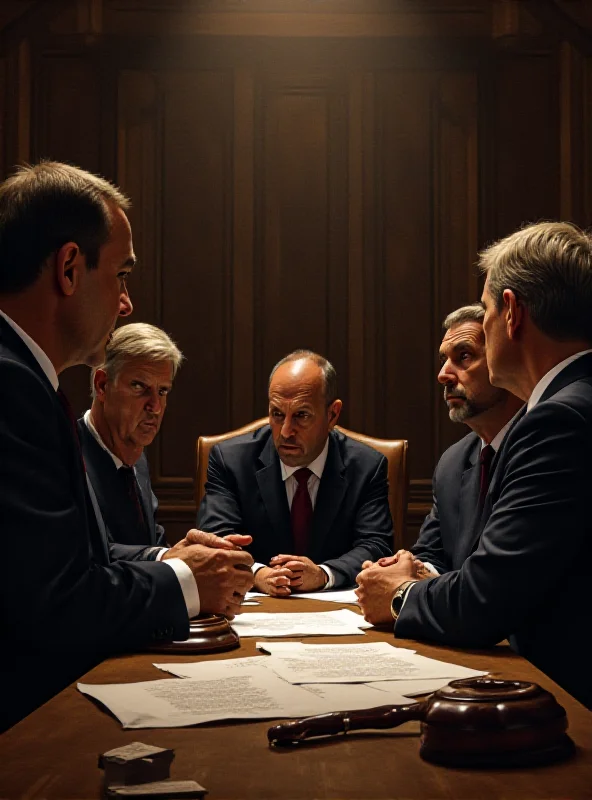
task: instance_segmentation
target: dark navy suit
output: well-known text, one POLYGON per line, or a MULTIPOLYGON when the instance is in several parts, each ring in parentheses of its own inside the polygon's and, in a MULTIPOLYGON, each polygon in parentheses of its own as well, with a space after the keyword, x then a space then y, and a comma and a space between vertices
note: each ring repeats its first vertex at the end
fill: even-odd
POLYGON ((412 586, 394 629, 401 638, 426 639, 454 646, 487 647, 507 637, 514 648, 587 706, 592 708, 592 686, 588 661, 582 651, 592 612, 589 575, 592 552, 592 519, 590 512, 592 445, 592 355, 584 355, 568 366, 552 381, 539 402, 527 414, 523 409, 509 430, 494 460, 495 468, 481 517, 474 529, 471 552, 460 568, 412 586))
MULTIPOLYGON (((374 560, 392 553, 393 532, 388 500, 387 462, 382 454, 336 431, 330 431, 327 457, 314 508, 309 552, 305 554, 314 562, 326 564, 335 576, 335 588, 353 585, 364 560, 374 560)), ((255 561, 267 564, 274 555, 294 552, 289 506, 279 458, 271 436, 271 428, 267 425, 254 432, 232 438, 214 447, 210 454, 206 492, 198 513, 197 528, 211 532, 229 529, 246 532, 254 538, 249 549, 255 561)))
POLYGON ((0 638, 11 654, 0 663, 0 680, 6 688, 0 704, 0 729, 13 724, 107 655, 120 650, 137 648, 160 639, 186 639, 189 628, 187 612, 180 584, 174 572, 164 563, 119 561, 112 564, 93 511, 79 449, 72 425, 51 383, 26 345, 5 320, 0 317, 0 545, 6 561, 0 586, 0 638))
POLYGON ((418 558, 433 565, 440 574, 459 569, 470 554, 475 543, 473 531, 478 521, 478 506, 480 483, 480 462, 481 438, 471 431, 464 438, 447 449, 440 459, 433 476, 433 505, 421 528, 416 544, 411 548, 411 552, 418 558))
POLYGON ((167 547, 164 528, 157 523, 155 517, 158 507, 158 502, 152 490, 147 459, 144 452, 135 465, 136 475, 143 515, 146 522, 146 529, 144 535, 139 535, 136 520, 138 510, 121 480, 112 457, 97 441, 82 419, 77 422, 78 431, 88 475, 95 493, 97 500, 109 536, 110 554, 112 559, 123 558, 129 560, 151 560, 158 552, 155 547, 167 547))

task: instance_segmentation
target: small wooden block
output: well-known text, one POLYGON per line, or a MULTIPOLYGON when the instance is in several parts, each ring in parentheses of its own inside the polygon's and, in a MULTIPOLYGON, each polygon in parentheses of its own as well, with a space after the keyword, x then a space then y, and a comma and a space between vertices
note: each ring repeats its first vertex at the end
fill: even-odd
POLYGON ((189 800, 195 798, 202 798, 208 793, 206 789, 195 781, 189 780, 178 781, 172 780, 168 781, 161 781, 137 785, 115 786, 106 787, 105 797, 109 799, 116 798, 150 798, 150 800, 173 800, 177 798, 181 800, 189 800))
POLYGON ((104 781, 107 786, 116 785, 131 785, 166 780, 170 775, 170 765, 174 758, 174 751, 137 742, 109 751, 99 756, 98 766, 104 770, 104 781))

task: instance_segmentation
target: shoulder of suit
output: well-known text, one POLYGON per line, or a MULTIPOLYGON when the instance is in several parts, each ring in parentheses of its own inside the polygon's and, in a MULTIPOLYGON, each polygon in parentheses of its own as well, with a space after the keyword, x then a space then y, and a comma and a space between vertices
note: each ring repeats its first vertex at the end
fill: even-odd
POLYGON ((216 447, 225 454, 230 453, 238 453, 242 452, 247 453, 260 451, 270 438, 271 432, 270 426, 267 424, 262 427, 250 432, 229 438, 217 444, 216 447))
POLYGON ((344 458, 354 459, 360 459, 367 463, 374 463, 378 464, 385 456, 373 447, 348 436, 340 431, 333 429, 330 433, 330 437, 334 440, 344 458))
POLYGON ((475 433, 471 431, 468 434, 445 450, 438 463, 439 466, 461 459, 465 458, 467 453, 480 444, 480 437, 475 433))
POLYGON ((6 397, 14 396, 20 402, 27 402, 31 405, 37 406, 41 400, 41 396, 45 396, 56 408, 60 406, 55 390, 31 354, 25 355, 5 341, 0 341, 0 384, 6 397), (10 387, 11 391, 6 391, 6 387, 10 387))

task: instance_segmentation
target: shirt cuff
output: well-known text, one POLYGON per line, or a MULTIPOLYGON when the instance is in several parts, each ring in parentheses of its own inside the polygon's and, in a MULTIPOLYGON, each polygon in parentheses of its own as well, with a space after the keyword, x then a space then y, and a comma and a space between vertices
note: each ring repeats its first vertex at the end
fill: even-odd
POLYGON ((200 601, 198 589, 195 578, 191 570, 184 561, 178 558, 170 558, 161 563, 168 565, 175 572, 181 588, 186 605, 189 618, 197 616, 200 612, 200 601))
POLYGON ((154 560, 157 561, 161 561, 165 553, 168 552, 168 548, 161 548, 156 556, 154 560))
POLYGON ((440 574, 436 568, 429 562, 422 562, 427 569, 436 576, 440 576, 440 574))
POLYGON ((266 566, 265 564, 257 562, 256 562, 252 565, 251 569, 254 576, 261 568, 262 568, 266 566))
POLYGON ((326 574, 328 576, 328 580, 324 587, 323 587, 322 591, 326 591, 332 589, 335 584, 335 579, 334 574, 328 566, 321 564, 320 567, 326 574))

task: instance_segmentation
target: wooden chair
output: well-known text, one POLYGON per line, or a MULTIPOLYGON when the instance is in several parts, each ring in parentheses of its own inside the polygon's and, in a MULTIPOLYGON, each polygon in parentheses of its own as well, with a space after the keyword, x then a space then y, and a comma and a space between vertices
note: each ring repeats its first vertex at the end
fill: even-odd
MULTIPOLYGON (((386 457, 388 464, 389 502, 394 528, 394 552, 403 547, 407 507, 408 475, 408 440, 387 440, 372 437, 346 429, 340 426, 335 426, 336 430, 375 449, 386 457)), ((233 437, 254 431, 268 423, 268 417, 263 417, 235 430, 215 436, 201 436, 197 439, 195 494, 196 504, 198 508, 205 493, 209 455, 213 446, 233 437)))

